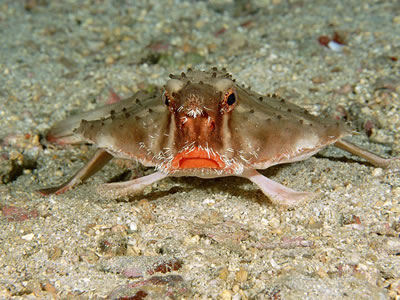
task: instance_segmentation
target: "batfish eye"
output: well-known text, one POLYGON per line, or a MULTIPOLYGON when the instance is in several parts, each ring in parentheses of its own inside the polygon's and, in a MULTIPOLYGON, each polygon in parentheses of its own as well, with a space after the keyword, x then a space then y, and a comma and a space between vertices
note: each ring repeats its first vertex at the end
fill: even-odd
POLYGON ((225 91, 224 95, 223 93, 223 98, 221 101, 221 111, 225 113, 227 113, 231 111, 236 107, 237 103, 237 95, 235 89, 232 87, 225 91))
POLYGON ((236 101, 236 97, 234 93, 232 93, 228 96, 227 101, 227 103, 229 106, 234 104, 236 101))
POLYGON ((168 106, 170 105, 170 99, 168 95, 164 92, 163 96, 164 100, 163 98, 164 101, 163 101, 167 107, 168 106))

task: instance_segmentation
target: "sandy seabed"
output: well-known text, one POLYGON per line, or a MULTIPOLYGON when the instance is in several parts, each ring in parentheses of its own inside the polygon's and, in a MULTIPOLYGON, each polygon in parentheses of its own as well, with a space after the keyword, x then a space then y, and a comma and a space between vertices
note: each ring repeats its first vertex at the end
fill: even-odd
MULTIPOLYGON (((120 299, 361 299, 398 299, 400 294, 400 177, 398 169, 375 168, 361 160, 332 147, 305 161, 271 168, 262 174, 294 189, 316 192, 317 196, 293 210, 276 207, 252 184, 244 179, 231 177, 209 180, 193 178, 166 178, 131 199, 108 199, 95 192, 97 186, 114 178, 123 178, 127 167, 119 162, 113 162, 84 184, 62 195, 43 197, 35 191, 40 187, 61 183, 74 173, 95 150, 89 146, 59 146, 46 143, 43 137, 52 125, 68 116, 103 105, 111 88, 120 95, 127 97, 140 90, 150 91, 164 84, 170 73, 179 73, 190 67, 208 69, 214 66, 227 68, 239 82, 262 94, 275 93, 317 115, 334 114, 349 121, 360 134, 348 139, 385 157, 400 155, 400 3, 396 1, 243 1, 88 1, 2 0, 0 4, 0 203, 0 298, 19 299, 97 299, 101 298, 120 299), (326 47, 323 41, 334 39, 344 44, 339 50, 326 47)), ((132 171, 147 175, 151 170, 138 167, 132 171)))

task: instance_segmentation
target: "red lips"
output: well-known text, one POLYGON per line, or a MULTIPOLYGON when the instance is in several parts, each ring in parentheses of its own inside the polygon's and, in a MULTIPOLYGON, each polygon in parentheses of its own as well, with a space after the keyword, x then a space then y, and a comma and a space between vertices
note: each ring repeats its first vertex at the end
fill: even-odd
POLYGON ((195 147, 194 149, 190 149, 182 152, 176 155, 172 162, 172 169, 187 169, 200 168, 223 169, 225 166, 225 164, 218 154, 213 153, 215 152, 207 151, 200 147, 195 147))

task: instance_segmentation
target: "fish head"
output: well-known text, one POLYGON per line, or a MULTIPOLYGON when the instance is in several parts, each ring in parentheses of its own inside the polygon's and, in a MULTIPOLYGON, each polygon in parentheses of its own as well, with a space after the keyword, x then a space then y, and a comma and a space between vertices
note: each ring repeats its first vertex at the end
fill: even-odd
POLYGON ((171 75, 161 92, 137 98, 128 99, 116 104, 102 118, 83 120, 75 132, 80 135, 88 142, 95 144, 117 157, 135 160, 146 166, 154 166, 158 170, 168 175, 179 176, 217 177, 221 176, 240 175, 247 169, 264 169, 273 165, 303 160, 350 133, 349 128, 338 120, 313 116, 302 108, 274 95, 263 96, 237 84, 227 72, 213 69, 209 71, 190 70, 179 75, 171 75))
POLYGON ((227 121, 230 115, 235 108, 237 101, 236 89, 233 81, 229 78, 223 77, 217 78, 215 73, 208 78, 203 75, 203 80, 192 81, 198 73, 189 72, 188 77, 182 74, 179 78, 172 78, 167 82, 162 98, 171 115, 172 121, 175 125, 172 134, 174 137, 174 156, 169 165, 169 172, 180 173, 194 172, 203 174, 213 172, 226 172, 228 168, 232 167, 227 158, 223 155, 225 134, 222 129, 223 123, 227 121))

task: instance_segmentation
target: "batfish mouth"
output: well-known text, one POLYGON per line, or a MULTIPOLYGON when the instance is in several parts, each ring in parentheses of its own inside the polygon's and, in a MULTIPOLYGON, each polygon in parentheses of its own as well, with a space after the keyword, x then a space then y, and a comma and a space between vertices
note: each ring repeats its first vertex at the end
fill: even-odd
POLYGON ((198 169, 202 168, 219 169, 223 169, 225 166, 225 164, 219 155, 214 152, 209 150, 207 151, 200 147, 193 147, 195 148, 178 153, 175 157, 172 162, 172 169, 198 169))

